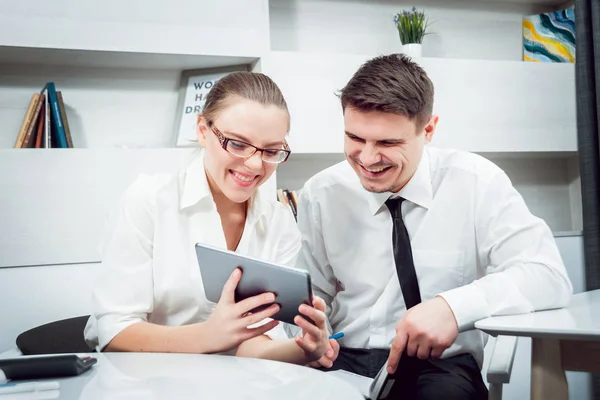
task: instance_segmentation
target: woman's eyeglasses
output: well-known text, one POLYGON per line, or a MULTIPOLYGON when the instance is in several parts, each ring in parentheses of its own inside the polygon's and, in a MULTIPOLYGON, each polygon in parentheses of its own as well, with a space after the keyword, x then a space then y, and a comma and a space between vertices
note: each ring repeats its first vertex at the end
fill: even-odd
POLYGON ((266 162, 276 164, 281 163, 286 161, 291 153, 289 147, 285 141, 284 141, 282 149, 278 149, 260 148, 243 141, 229 138, 222 134, 212 121, 207 121, 208 126, 217 137, 223 149, 237 157, 244 158, 248 158, 254 155, 257 151, 261 151, 261 159, 266 162))

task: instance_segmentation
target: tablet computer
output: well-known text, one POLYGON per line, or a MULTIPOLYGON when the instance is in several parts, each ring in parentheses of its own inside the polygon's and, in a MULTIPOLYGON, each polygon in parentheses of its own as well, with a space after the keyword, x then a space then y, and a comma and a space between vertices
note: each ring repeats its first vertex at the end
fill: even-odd
MULTIPOLYGON (((197 242, 195 248, 202 278, 205 294, 208 300, 217 303, 220 298, 224 286, 234 269, 238 267, 242 270, 242 276, 235 293, 235 302, 266 292, 274 293, 276 297, 275 303, 279 304, 280 310, 271 318, 294 325, 294 316, 301 315, 298 309, 301 304, 312 305, 312 287, 309 272, 296 268, 284 266, 259 260, 224 249, 218 248, 197 242)), ((269 306, 269 304, 251 311, 256 312, 269 306)), ((305 316, 307 320, 312 321, 305 316)))

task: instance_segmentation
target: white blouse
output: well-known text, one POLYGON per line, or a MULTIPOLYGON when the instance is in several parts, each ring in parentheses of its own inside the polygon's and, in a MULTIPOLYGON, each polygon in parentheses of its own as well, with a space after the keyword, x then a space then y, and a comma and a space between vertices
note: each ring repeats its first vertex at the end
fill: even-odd
MULTIPOLYGON (((206 299, 194 246, 200 242, 223 248, 227 247, 221 221, 206 178, 201 152, 185 168, 174 175, 141 175, 126 191, 115 215, 116 219, 106 243, 102 262, 93 291, 93 311, 85 329, 84 335, 87 343, 99 352, 121 331, 132 324, 142 321, 169 326, 178 326, 206 321, 217 304, 206 299)), ((265 199, 258 192, 248 212, 243 234, 235 252, 280 264, 294 266, 302 241, 292 214, 282 203, 265 199)), ((272 337, 286 337, 281 324, 267 333, 272 337)))

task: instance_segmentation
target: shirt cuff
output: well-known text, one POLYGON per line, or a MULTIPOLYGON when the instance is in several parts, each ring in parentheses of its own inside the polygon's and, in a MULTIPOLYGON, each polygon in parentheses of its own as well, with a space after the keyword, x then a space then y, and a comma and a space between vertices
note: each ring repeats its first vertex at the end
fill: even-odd
POLYGON ((448 304, 454 314, 458 327, 459 332, 461 332, 474 329, 474 323, 489 316, 487 301, 480 288, 471 284, 463 286, 436 295, 442 297, 448 304))
POLYGON ((147 319, 140 317, 126 317, 112 314, 108 314, 95 321, 95 333, 93 329, 94 325, 90 325, 89 335, 86 339, 88 345, 96 343, 96 352, 102 352, 107 345, 122 331, 126 328, 138 322, 145 322, 147 319))

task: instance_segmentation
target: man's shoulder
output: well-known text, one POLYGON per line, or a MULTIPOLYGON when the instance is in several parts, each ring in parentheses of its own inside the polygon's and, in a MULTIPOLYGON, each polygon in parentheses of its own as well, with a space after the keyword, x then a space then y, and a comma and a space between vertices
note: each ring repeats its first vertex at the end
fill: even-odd
POLYGON ((455 172, 470 175, 480 181, 489 181, 503 170, 493 162, 486 158, 480 155, 466 151, 454 149, 429 147, 427 151, 429 156, 431 169, 434 174, 446 174, 455 172))

